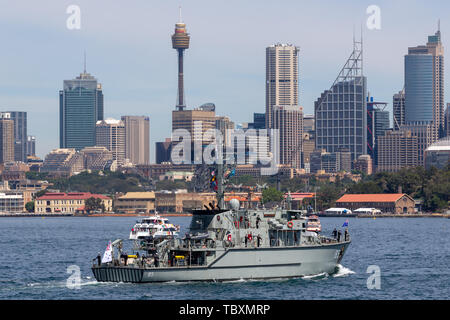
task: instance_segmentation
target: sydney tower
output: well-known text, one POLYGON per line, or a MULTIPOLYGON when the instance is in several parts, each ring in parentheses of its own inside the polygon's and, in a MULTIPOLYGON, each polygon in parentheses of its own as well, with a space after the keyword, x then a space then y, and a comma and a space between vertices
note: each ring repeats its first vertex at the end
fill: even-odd
POLYGON ((172 36, 172 42, 173 48, 178 51, 178 89, 177 104, 176 106, 177 110, 184 110, 186 107, 184 99, 184 91, 183 68, 183 58, 184 50, 189 48, 189 39, 190 39, 189 35, 186 31, 186 25, 182 22, 181 17, 181 7, 180 10, 180 18, 179 22, 175 26, 175 32, 172 36))

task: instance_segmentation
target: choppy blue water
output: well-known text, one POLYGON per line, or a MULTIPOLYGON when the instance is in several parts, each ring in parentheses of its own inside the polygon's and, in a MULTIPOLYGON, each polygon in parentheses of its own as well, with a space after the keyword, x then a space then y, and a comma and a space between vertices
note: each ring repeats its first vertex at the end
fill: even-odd
MULTIPOLYGON (((219 283, 175 283, 153 284, 97 283, 90 269, 92 260, 99 252, 103 252, 109 240, 126 239, 136 219, 132 217, 101 217, 97 218, 0 218, 0 246, 2 255, 0 261, 0 299, 230 299, 448 299, 450 295, 450 219, 436 218, 418 218, 412 219, 390 218, 366 219, 349 218, 349 226, 352 242, 342 262, 342 266, 338 274, 330 276, 320 275, 316 277, 262 281, 242 281, 219 283), (380 290, 367 288, 367 280, 370 275, 366 272, 369 265, 378 265, 381 271, 381 286, 380 290), (72 264, 80 267, 82 280, 80 289, 70 289, 66 285, 71 274, 66 271, 72 264)), ((334 227, 341 227, 345 219, 337 218, 321 218, 323 233, 331 234, 334 227)), ((182 226, 182 233, 186 229, 191 217, 172 217, 171 221, 182 226)))

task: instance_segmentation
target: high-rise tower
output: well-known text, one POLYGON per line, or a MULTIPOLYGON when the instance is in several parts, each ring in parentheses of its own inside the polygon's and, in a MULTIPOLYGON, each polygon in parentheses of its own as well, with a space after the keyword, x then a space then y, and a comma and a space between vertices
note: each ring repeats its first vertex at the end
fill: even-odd
POLYGON ((319 98, 315 103, 316 149, 324 149, 330 153, 338 152, 342 147, 350 150, 352 162, 358 158, 361 154, 367 154, 367 148, 366 144, 367 138, 367 103, 366 99, 367 95, 367 82, 366 78, 363 74, 363 63, 362 38, 360 42, 354 40, 353 51, 336 79, 330 89, 323 92, 319 98))
POLYGON ((14 139, 15 137, 14 146, 14 157, 15 161, 26 162, 26 158, 27 156, 26 152, 27 144, 27 112, 19 111, 5 111, 10 114, 10 118, 14 121, 14 139))
POLYGON ((405 57, 405 122, 409 124, 415 124, 422 125, 427 124, 432 127, 432 142, 436 141, 443 135, 444 119, 444 49, 441 42, 441 37, 440 26, 434 35, 429 36, 427 44, 408 48, 408 53, 405 57))
POLYGON ((399 130, 400 127, 405 124, 405 91, 404 89, 393 95, 393 124, 394 130, 399 130))
POLYGON ((130 160, 131 163, 136 164, 150 164, 149 154, 149 150, 150 146, 149 141, 150 132, 149 117, 145 116, 122 116, 121 119, 125 126, 125 157, 130 160))
POLYGON ((175 32, 172 36, 172 42, 173 48, 178 51, 178 87, 177 104, 176 106, 177 110, 184 110, 186 107, 184 97, 184 91, 183 68, 183 58, 184 50, 189 48, 189 42, 190 38, 188 33, 186 31, 186 24, 182 22, 181 15, 181 6, 180 9, 180 18, 179 22, 175 24, 175 32))
POLYGON ((0 163, 6 163, 4 162, 14 161, 14 122, 11 118, 11 113, 2 112, 0 115, 0 163))
POLYGON ((84 70, 76 79, 70 80, 64 80, 63 85, 63 90, 60 91, 60 148, 73 148, 80 150, 86 147, 95 145, 96 141, 96 122, 103 119, 103 94, 101 84, 91 75, 84 70))
POLYGON ((96 121, 96 146, 103 147, 107 149, 112 152, 113 158, 119 165, 124 163, 126 149, 125 148, 125 127, 124 122, 120 120, 110 119, 96 121))
POLYGON ((266 128, 272 128, 272 110, 274 105, 294 106, 298 106, 298 59, 299 47, 288 44, 275 44, 266 48, 266 128))
POLYGON ((373 97, 368 97, 367 100, 367 152, 370 156, 373 161, 372 163, 377 166, 378 142, 379 136, 383 136, 385 131, 389 129, 390 125, 389 116, 389 112, 385 109, 388 103, 384 102, 377 102, 373 100, 373 97))

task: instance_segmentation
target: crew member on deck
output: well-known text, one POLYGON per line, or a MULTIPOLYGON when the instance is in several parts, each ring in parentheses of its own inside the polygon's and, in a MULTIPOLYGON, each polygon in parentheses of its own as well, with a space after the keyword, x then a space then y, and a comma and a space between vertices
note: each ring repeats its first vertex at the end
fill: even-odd
POLYGON ((336 240, 337 235, 337 231, 335 227, 332 233, 333 236, 336 240))

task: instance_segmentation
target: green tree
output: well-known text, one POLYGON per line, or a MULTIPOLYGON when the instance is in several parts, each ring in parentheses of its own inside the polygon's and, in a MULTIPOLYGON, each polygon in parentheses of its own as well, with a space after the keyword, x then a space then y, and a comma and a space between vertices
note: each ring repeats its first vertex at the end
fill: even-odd
POLYGON ((283 192, 277 190, 276 188, 270 187, 271 188, 264 189, 262 192, 262 199, 263 203, 272 202, 281 202, 279 201, 283 200, 283 192))
POLYGON ((85 202, 85 209, 89 214, 92 210, 93 211, 99 210, 104 211, 104 206, 101 199, 100 198, 90 197, 85 202))
POLYGON ((41 190, 35 193, 34 195, 34 199, 38 198, 42 196, 48 192, 46 191, 48 190, 45 189, 41 190))
POLYGON ((317 209, 320 210, 324 210, 334 206, 336 201, 345 191, 345 190, 337 187, 333 184, 325 184, 320 187, 320 188, 317 193, 317 209))
POLYGON ((32 212, 34 212, 35 208, 35 203, 34 201, 30 201, 26 203, 25 207, 27 211, 31 213, 32 212))

